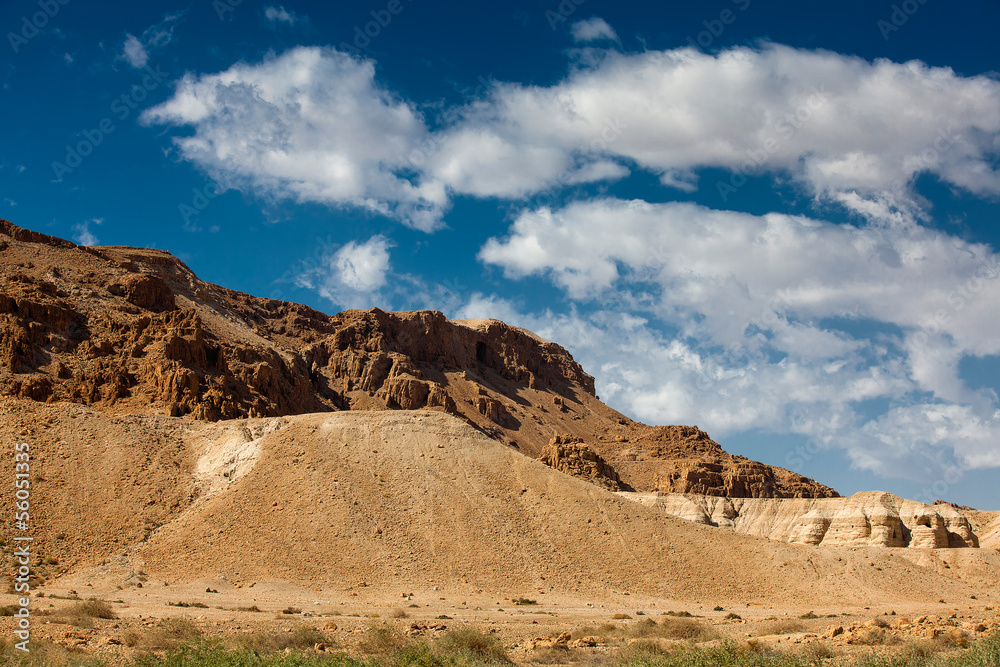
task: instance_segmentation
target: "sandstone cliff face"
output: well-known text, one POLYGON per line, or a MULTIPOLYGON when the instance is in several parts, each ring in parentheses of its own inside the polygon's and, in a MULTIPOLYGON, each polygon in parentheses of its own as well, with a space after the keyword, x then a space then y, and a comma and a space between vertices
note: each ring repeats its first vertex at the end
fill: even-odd
POLYGON ((621 495, 674 516, 698 523, 733 529, 740 533, 798 544, 925 548, 976 548, 981 544, 969 520, 960 509, 949 505, 927 505, 882 492, 864 492, 847 498, 829 499, 778 499, 724 498, 679 494, 638 493, 621 495))
MULTIPOLYGON (((836 497, 836 491, 792 472, 728 454, 704 432, 692 426, 645 426, 604 405, 595 395, 594 381, 564 348, 497 320, 451 321, 439 312, 348 311, 329 316, 302 305, 257 298, 200 281, 188 267, 165 251, 117 247, 87 248, 0 222, 0 394, 42 402, 74 402, 117 414, 153 414, 211 421, 343 410, 432 409, 453 414, 492 438, 537 458, 557 433, 571 438, 603 461, 627 488, 738 497, 836 497)), ((573 458, 581 465, 588 460, 580 450, 573 458)))
POLYGON ((1000 550, 1000 515, 992 523, 985 528, 982 534, 980 542, 980 547, 1000 550))
POLYGON ((616 471, 599 456, 577 438, 557 436, 542 450, 539 460, 549 466, 564 473, 581 478, 611 491, 623 491, 629 489, 623 485, 616 471))

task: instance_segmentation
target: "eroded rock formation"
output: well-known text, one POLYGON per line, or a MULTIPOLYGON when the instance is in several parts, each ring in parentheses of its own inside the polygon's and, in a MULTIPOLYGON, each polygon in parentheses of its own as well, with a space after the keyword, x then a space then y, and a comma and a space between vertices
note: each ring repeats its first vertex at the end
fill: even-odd
POLYGON ((864 492, 845 498, 800 499, 720 498, 688 494, 626 493, 622 495, 645 505, 655 507, 669 514, 702 524, 729 528, 741 533, 799 544, 926 548, 949 548, 980 547, 980 541, 967 517, 956 506, 941 504, 927 505, 882 492, 864 492))
POLYGON ((200 281, 185 264, 164 251, 117 247, 88 248, 0 222, 0 394, 46 402, 68 401, 115 413, 181 416, 210 421, 340 410, 433 409, 454 414, 491 437, 537 459, 556 433, 579 439, 630 488, 729 496, 806 498, 837 496, 834 490, 789 471, 728 454, 704 432, 693 426, 649 426, 633 421, 602 403, 595 395, 594 381, 563 347, 497 320, 451 321, 439 312, 344 311, 331 317, 305 306, 249 296, 200 281))
POLYGON ((631 490, 623 485, 616 471, 580 439, 575 437, 555 436, 542 451, 538 459, 550 467, 570 475, 578 477, 612 491, 631 490))

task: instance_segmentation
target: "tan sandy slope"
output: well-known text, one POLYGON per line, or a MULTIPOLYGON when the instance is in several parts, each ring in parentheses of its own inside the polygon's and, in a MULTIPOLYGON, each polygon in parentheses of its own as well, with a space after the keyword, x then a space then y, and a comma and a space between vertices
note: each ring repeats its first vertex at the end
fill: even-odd
MULTIPOLYGON (((674 518, 547 467, 487 437, 451 415, 432 411, 346 412, 212 423, 162 417, 113 417, 80 406, 8 400, 0 404, 0 429, 33 445, 36 552, 58 560, 41 574, 108 588, 206 581, 212 586, 264 588, 288 584, 373 602, 397 601, 402 593, 434 590, 484 599, 547 595, 589 600, 668 599, 743 604, 795 600, 797 604, 868 605, 876 602, 990 599, 996 596, 997 551, 983 549, 897 550, 794 545, 720 531, 674 518)), ((7 493, 0 500, 0 513, 11 514, 7 493)), ((12 462, 4 456, 0 474, 10 476, 12 462)))

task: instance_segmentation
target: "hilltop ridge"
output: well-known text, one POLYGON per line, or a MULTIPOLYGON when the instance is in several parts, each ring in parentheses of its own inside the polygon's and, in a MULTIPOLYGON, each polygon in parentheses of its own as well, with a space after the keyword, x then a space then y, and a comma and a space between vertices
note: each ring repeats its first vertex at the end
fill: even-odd
MULTIPOLYGON (((497 320, 451 321, 438 311, 387 312, 377 309, 325 314, 307 306, 251 296, 202 281, 184 263, 166 251, 123 247, 87 247, 21 228, 0 220, 0 395, 43 402, 74 402, 115 414, 162 415, 212 421, 350 410, 432 409, 452 414, 492 438, 537 459, 550 444, 576 442, 574 457, 601 461, 603 475, 625 490, 693 493, 737 497, 837 497, 835 490, 793 472, 730 454, 694 425, 646 426, 614 410, 595 397, 594 381, 562 346, 497 320)), ((555 467, 571 473, 587 467, 555 460, 555 467)))

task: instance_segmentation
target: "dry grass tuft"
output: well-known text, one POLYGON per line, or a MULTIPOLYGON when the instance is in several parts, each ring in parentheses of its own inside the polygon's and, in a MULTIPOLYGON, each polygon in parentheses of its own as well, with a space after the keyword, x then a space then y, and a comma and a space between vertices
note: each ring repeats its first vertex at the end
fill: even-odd
POLYGON ((94 599, 78 602, 67 611, 67 615, 74 617, 83 617, 101 619, 115 619, 117 617, 112 607, 106 602, 94 599))
POLYGON ((202 636, 202 632, 191 620, 184 618, 163 618, 154 627, 145 632, 137 630, 130 630, 124 633, 122 640, 126 646, 149 650, 173 650, 184 644, 198 640, 202 636))
POLYGON ((801 633, 806 631, 806 626, 798 620, 777 620, 760 625, 757 634, 762 636, 773 635, 784 635, 801 633))
POLYGON ((707 624, 693 619, 669 617, 661 620, 662 633, 660 636, 671 639, 678 639, 696 642, 710 641, 719 637, 718 633, 707 624))
POLYGON ((828 645, 824 642, 821 641, 817 642, 811 642, 805 645, 802 652, 811 663, 819 663, 820 661, 834 658, 836 655, 835 651, 828 645))
POLYGON ((497 664, 513 664, 508 656, 499 639, 493 634, 468 626, 463 626, 446 632, 437 642, 438 648, 447 655, 461 657, 469 656, 482 661, 497 664))
POLYGON ((358 645, 358 650, 367 655, 383 656, 404 651, 413 644, 412 640, 404 634, 396 627, 388 623, 384 623, 367 629, 358 645))
POLYGON ((106 602, 94 599, 80 601, 54 615, 53 622, 69 624, 82 628, 90 628, 94 626, 94 619, 113 619, 117 617, 112 607, 106 602))
POLYGON ((246 633, 236 636, 233 640, 236 646, 253 652, 258 655, 265 655, 289 649, 308 649, 313 647, 317 644, 332 644, 325 634, 316 628, 305 625, 299 625, 291 633, 275 632, 246 633))
POLYGON ((849 643, 867 646, 878 646, 898 644, 901 642, 900 638, 894 634, 879 627, 873 627, 871 628, 864 628, 856 631, 849 643))

